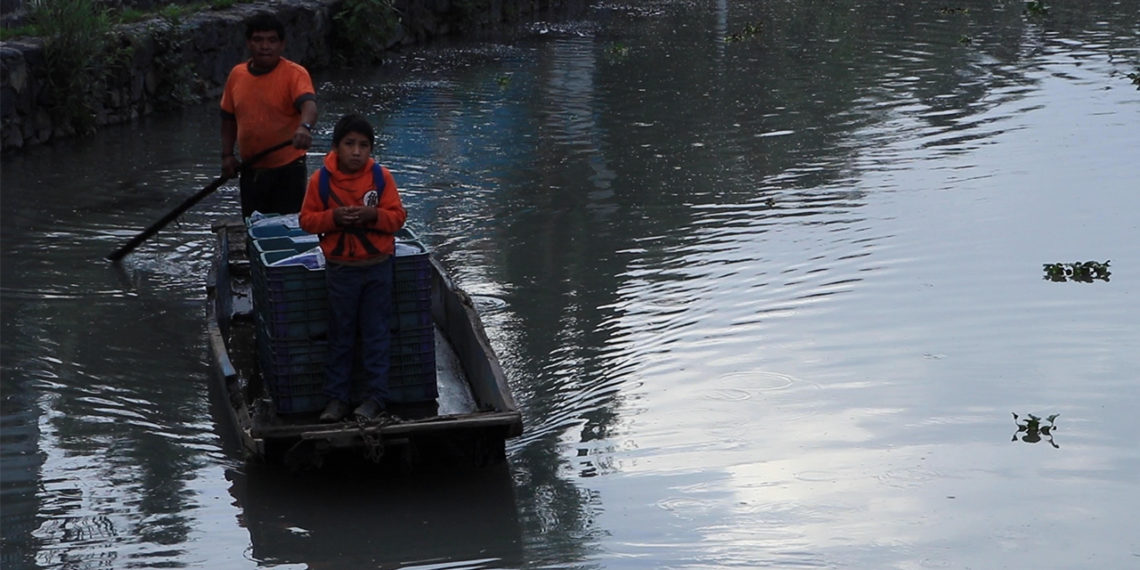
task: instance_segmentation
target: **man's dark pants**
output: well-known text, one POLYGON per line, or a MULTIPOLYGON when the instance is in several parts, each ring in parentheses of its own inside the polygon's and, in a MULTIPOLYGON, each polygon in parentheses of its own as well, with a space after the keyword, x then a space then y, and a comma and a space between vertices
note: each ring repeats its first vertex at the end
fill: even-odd
POLYGON ((295 161, 277 168, 265 169, 252 169, 242 174, 239 185, 241 197, 242 216, 247 219, 255 210, 264 213, 295 213, 300 211, 308 183, 308 175, 305 158, 302 157, 295 161))

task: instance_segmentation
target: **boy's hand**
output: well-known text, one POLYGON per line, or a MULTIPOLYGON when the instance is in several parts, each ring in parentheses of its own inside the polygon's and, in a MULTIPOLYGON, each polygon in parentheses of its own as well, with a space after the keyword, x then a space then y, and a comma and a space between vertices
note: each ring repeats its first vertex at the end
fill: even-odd
POLYGON ((360 225, 365 226, 370 226, 374 225, 378 218, 378 211, 375 207, 365 206, 360 206, 358 209, 358 217, 360 225))
POLYGON ((356 220, 355 207, 340 206, 342 207, 334 208, 333 213, 334 221, 337 226, 351 226, 356 224, 356 220))
POLYGON ((344 206, 333 209, 334 222, 339 226, 365 226, 374 224, 378 218, 378 214, 376 208, 365 206, 344 206))

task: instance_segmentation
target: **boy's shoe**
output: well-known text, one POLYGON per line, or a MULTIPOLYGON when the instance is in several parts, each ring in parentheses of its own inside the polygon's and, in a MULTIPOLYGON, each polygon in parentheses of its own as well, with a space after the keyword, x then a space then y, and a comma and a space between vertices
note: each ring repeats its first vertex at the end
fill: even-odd
POLYGON ((385 409, 380 403, 373 399, 368 399, 362 403, 355 409, 354 414, 357 418, 367 421, 371 421, 386 416, 385 409))
POLYGON ((349 407, 347 403, 333 398, 326 406, 324 410, 319 417, 319 421, 323 423, 330 423, 342 420, 349 413, 349 407))

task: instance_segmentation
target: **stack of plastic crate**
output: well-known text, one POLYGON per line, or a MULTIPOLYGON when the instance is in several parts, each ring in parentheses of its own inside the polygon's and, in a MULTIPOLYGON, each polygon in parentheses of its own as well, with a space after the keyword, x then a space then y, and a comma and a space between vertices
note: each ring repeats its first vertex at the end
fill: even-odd
POLYGON ((394 298, 389 383, 389 401, 401 404, 415 404, 432 401, 438 398, 436 379, 435 340, 431 304, 431 288, 432 270, 429 251, 410 231, 402 230, 397 234, 396 251, 394 262, 394 298))
MULTIPOLYGON (((320 411, 328 401, 323 391, 327 350, 328 301, 324 270, 288 260, 316 246, 314 238, 293 225, 264 223, 249 228, 249 246, 252 261, 252 278, 260 373, 279 414, 313 413, 320 411)), ((431 310, 431 264, 429 251, 411 231, 401 230, 396 237, 396 253, 393 265, 393 312, 391 319, 389 403, 419 409, 431 408, 438 398, 435 355, 435 335, 431 310)), ((354 400, 358 400, 363 383, 359 352, 354 367, 354 400)))
POLYGON ((249 228, 249 249, 252 261, 251 268, 259 365, 262 378, 280 414, 314 413, 323 408, 328 399, 323 394, 328 314, 327 291, 324 269, 307 267, 297 256, 317 246, 313 237, 296 227, 285 224, 265 223, 249 228))

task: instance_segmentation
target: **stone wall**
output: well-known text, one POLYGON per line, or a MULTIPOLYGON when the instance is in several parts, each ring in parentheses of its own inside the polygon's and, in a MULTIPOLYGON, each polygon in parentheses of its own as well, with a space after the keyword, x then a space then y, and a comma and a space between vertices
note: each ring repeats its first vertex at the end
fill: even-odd
MULTIPOLYGON (((115 29, 115 60, 101 82, 85 86, 84 103, 90 105, 91 128, 130 121, 144 115, 218 97, 230 68, 245 58, 244 19, 257 12, 272 12, 281 19, 286 29, 286 57, 315 70, 330 66, 337 60, 338 30, 334 19, 347 0, 280 0, 233 5, 230 9, 199 12, 174 23, 160 18, 115 29)), ((37 39, 0 42, 0 140, 5 153, 58 138, 78 135, 82 129, 59 115, 58 96, 46 78, 43 43, 37 39)), ((464 30, 488 29, 509 22, 535 18, 563 0, 394 0, 402 21, 397 31, 386 44, 390 48, 464 30)))

